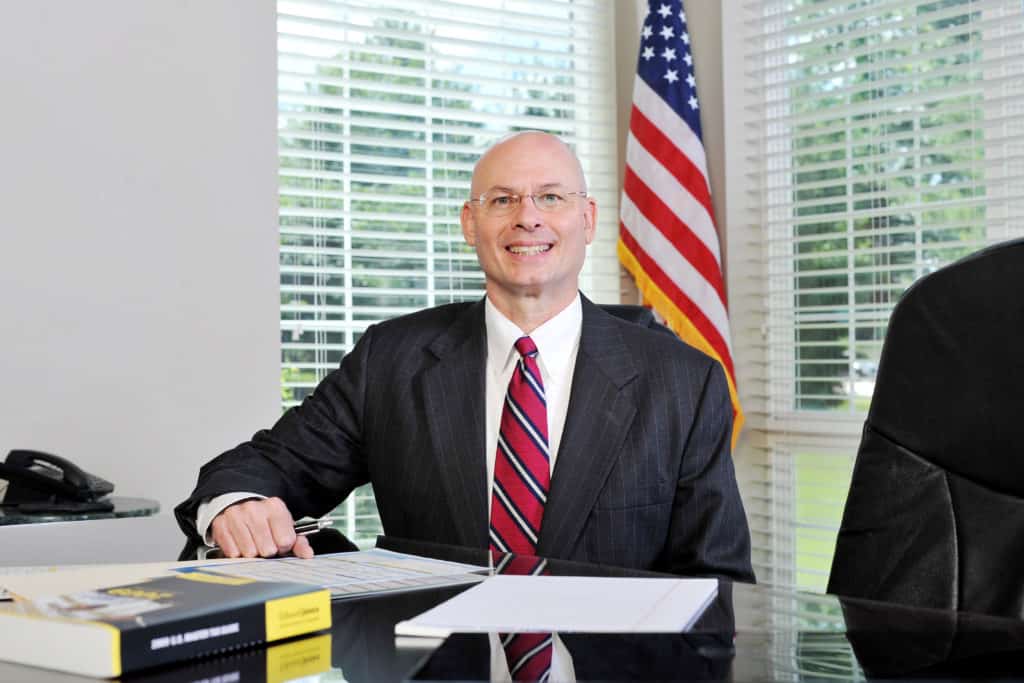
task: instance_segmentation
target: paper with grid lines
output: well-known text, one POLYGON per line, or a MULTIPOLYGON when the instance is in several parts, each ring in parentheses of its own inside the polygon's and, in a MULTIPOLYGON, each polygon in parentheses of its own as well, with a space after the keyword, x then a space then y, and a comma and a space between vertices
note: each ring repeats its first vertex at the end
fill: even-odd
POLYGON ((485 577, 475 572, 487 572, 488 568, 427 558, 379 549, 363 551, 320 555, 308 560, 293 557, 285 558, 259 559, 232 563, 228 565, 213 564, 182 569, 187 572, 199 569, 235 576, 271 581, 283 581, 313 584, 330 590, 333 598, 352 597, 375 593, 405 591, 478 582, 485 577))

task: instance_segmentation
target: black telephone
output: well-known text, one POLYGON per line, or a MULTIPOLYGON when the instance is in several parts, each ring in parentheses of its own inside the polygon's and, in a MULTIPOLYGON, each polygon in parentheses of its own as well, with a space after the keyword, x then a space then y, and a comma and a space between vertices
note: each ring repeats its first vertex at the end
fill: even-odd
POLYGON ((6 461, 0 464, 0 479, 9 482, 1 505, 15 508, 20 512, 100 512, 113 510, 113 502, 103 499, 115 489, 112 483, 87 472, 65 459, 55 455, 29 450, 11 450, 7 456, 6 461))

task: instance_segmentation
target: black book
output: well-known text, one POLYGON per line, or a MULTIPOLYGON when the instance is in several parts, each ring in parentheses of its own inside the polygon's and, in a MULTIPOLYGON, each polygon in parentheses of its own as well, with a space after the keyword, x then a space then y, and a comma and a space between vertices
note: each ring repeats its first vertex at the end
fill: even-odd
POLYGON ((307 584, 259 581, 207 572, 194 571, 142 582, 14 604, 0 611, 0 660, 101 677, 113 677, 132 671, 324 630, 331 627, 330 592, 307 584))

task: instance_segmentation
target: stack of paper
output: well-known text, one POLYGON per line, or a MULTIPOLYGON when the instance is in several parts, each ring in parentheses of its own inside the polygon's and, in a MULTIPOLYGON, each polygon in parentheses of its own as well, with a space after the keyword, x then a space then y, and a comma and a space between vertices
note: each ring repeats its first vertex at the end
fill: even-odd
POLYGON ((397 623, 395 630, 396 636, 444 637, 454 632, 575 632, 598 633, 674 633, 688 630, 717 595, 718 582, 714 579, 627 578, 499 575, 495 576, 410 620, 397 623))

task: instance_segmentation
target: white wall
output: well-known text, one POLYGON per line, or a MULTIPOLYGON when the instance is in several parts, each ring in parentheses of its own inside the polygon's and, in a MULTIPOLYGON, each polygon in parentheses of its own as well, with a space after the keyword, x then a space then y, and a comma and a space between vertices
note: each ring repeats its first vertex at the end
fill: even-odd
POLYGON ((5 3, 0 30, 0 395, 0 458, 13 448, 53 450, 116 482, 115 494, 158 498, 166 511, 190 491, 200 464, 273 420, 279 412, 277 238, 275 6, 273 0, 142 2, 136 0, 52 1, 5 3))

